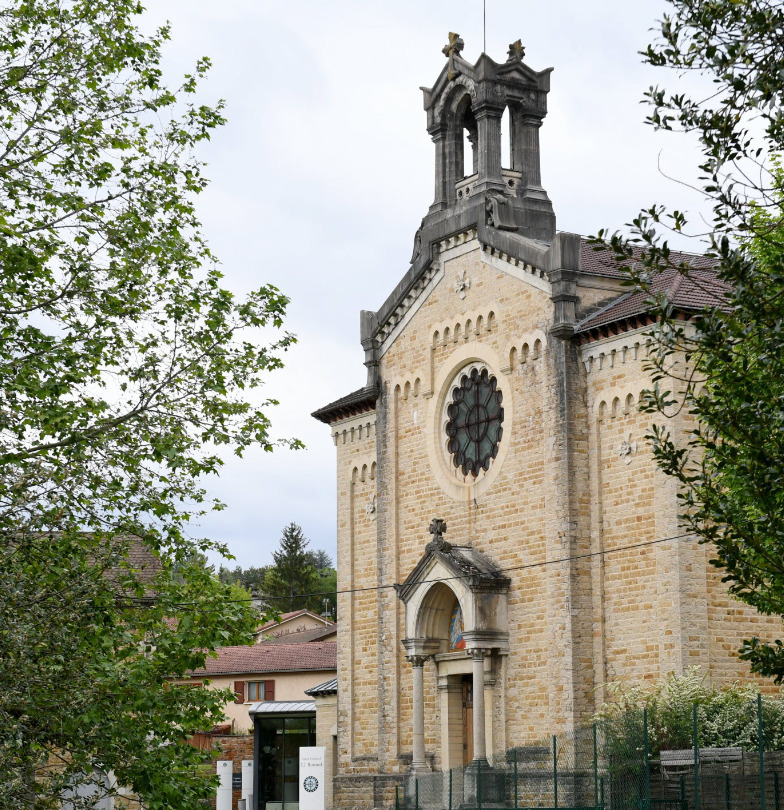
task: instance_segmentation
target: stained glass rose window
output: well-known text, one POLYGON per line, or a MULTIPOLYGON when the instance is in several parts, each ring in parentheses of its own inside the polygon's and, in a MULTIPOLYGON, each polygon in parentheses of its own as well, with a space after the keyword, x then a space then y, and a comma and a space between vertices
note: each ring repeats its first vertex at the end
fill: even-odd
POLYGON ((453 388, 451 400, 447 409, 446 433, 448 438, 448 449, 455 467, 459 468, 464 475, 478 475, 481 470, 488 470, 492 461, 497 455, 503 431, 504 410, 502 406, 503 393, 497 389, 497 379, 486 370, 474 368, 468 373, 461 376, 459 384, 453 388))

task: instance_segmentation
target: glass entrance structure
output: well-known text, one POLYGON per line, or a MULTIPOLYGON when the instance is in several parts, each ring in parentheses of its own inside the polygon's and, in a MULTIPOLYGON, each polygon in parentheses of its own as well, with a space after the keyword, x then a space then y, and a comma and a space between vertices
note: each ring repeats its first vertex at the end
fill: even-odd
POLYGON ((316 745, 316 717, 314 701, 270 701, 256 704, 249 709, 254 725, 254 777, 253 810, 299 810, 299 748, 316 745))

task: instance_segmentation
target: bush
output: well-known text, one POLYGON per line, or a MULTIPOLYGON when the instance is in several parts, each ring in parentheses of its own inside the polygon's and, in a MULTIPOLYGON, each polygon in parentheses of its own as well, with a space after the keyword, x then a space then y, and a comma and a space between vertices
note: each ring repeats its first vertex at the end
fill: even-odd
MULTIPOLYGON (((654 758, 662 750, 689 748, 693 746, 694 706, 697 710, 698 740, 700 748, 717 747, 736 747, 751 751, 758 748, 757 685, 735 685, 720 689, 706 685, 706 675, 694 666, 683 675, 671 674, 661 683, 649 686, 627 685, 620 683, 609 684, 612 700, 602 705, 594 719, 603 733, 606 758, 610 761, 630 761, 640 759, 645 743, 643 729, 643 708, 647 709, 649 755, 654 758)), ((784 750, 784 697, 762 698, 762 719, 764 742, 766 750, 784 750)))

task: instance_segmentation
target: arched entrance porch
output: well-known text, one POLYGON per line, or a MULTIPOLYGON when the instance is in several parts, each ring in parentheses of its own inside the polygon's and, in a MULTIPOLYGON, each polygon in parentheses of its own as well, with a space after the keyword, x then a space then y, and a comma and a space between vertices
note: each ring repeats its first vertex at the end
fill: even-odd
POLYGON ((403 584, 398 587, 398 596, 404 603, 406 636, 402 642, 413 671, 413 733, 412 772, 419 773, 431 770, 425 755, 424 666, 428 658, 433 658, 436 664, 441 726, 438 734, 440 759, 444 770, 466 764, 466 760, 487 762, 487 740, 492 738, 492 718, 486 707, 492 704, 492 683, 493 661, 508 651, 507 597, 509 579, 485 556, 469 545, 452 545, 443 539, 447 524, 436 518, 429 527, 434 539, 426 546, 425 554, 403 584))

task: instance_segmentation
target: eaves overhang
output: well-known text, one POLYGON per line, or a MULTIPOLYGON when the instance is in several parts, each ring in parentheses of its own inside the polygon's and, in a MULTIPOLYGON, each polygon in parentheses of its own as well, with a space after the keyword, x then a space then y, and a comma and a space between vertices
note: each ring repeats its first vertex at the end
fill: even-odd
POLYGON ((376 407, 376 403, 380 392, 378 386, 366 386, 315 411, 311 415, 316 419, 326 424, 331 424, 342 419, 374 411, 376 407))

